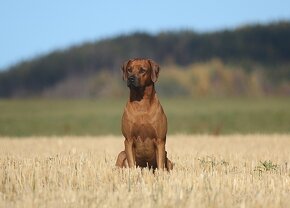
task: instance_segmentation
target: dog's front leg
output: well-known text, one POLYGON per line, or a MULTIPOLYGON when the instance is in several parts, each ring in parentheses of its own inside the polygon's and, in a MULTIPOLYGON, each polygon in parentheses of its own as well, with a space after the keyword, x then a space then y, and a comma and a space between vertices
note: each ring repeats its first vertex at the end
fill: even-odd
POLYGON ((126 138, 124 144, 125 142, 125 150, 126 154, 129 167, 130 168, 134 167, 135 163, 135 159, 133 158, 135 158, 133 152, 133 138, 126 138))
POLYGON ((163 170, 165 166, 165 141, 162 139, 158 139, 160 138, 154 140, 154 141, 156 148, 156 153, 157 167, 158 169, 162 169, 163 170))

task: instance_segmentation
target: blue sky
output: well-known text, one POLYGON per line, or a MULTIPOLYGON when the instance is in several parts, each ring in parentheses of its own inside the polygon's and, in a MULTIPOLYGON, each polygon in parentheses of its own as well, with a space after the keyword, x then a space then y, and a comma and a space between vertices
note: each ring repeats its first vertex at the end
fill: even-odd
POLYGON ((153 33, 166 30, 191 29, 202 32, 207 31, 212 31, 227 28, 233 28, 243 25, 253 23, 266 23, 281 20, 290 20, 290 0, 222 0, 216 1, 205 0, 201 1, 189 0, 181 0, 177 1, 169 0, 147 0, 141 1, 125 0, 119 1, 105 0, 101 1, 93 0, 80 1, 70 0, 52 0, 48 1, 36 0, 3 0, 0 4, 0 69, 4 69, 19 61, 31 58, 35 56, 44 54, 56 49, 61 49, 88 41, 93 41, 108 37, 112 37, 121 34, 125 34, 137 31, 143 31, 153 33))

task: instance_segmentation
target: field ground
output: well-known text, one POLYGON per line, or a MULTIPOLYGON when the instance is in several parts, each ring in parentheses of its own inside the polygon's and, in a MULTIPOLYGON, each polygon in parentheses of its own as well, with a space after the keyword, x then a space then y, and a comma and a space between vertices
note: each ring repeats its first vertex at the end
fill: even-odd
POLYGON ((138 168, 121 170, 114 167, 115 160, 118 152, 123 149, 123 139, 117 136, 95 137, 54 137, 0 138, 0 207, 155 207, 272 207, 289 207, 290 201, 290 153, 290 135, 264 135, 226 135, 220 136, 196 135, 188 136, 182 135, 168 136, 167 146, 168 156, 175 163, 174 170, 170 173, 158 171, 154 174, 147 169, 142 170, 138 168))
MULTIPOLYGON (((185 98, 166 99, 160 98, 160 99, 168 118, 169 128, 169 134, 183 133, 190 134, 234 134, 238 133, 242 134, 259 133, 265 134, 272 133, 279 133, 281 134, 290 133, 290 98, 229 98, 225 99, 219 98, 197 98, 193 99, 185 98)), ((93 135, 105 135, 110 134, 121 135, 120 125, 122 112, 127 98, 122 100, 36 100, 0 100, 0 136, 31 136, 76 135, 80 136, 93 135)))

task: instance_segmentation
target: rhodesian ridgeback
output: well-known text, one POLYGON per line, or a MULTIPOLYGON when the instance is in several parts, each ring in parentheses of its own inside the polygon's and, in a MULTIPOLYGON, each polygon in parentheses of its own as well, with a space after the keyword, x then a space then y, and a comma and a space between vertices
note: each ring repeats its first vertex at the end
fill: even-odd
POLYGON ((162 169, 166 168, 168 171, 173 169, 173 164, 167 157, 167 153, 165 150, 167 127, 167 119, 156 93, 154 85, 158 78, 160 67, 154 61, 147 59, 131 59, 123 64, 122 68, 123 76, 123 80, 127 81, 127 85, 130 90, 130 96, 125 108, 122 118, 122 132, 125 138, 125 151, 120 152, 116 162, 116 166, 121 167, 145 167, 162 169))

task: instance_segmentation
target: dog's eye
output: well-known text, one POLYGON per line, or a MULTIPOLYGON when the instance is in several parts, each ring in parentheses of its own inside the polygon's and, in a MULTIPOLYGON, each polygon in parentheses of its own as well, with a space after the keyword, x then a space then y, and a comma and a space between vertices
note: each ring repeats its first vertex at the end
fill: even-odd
POLYGON ((132 72, 132 68, 128 68, 128 72, 132 73, 130 72, 132 72))
POLYGON ((140 71, 140 73, 145 73, 147 71, 143 68, 141 68, 140 71))

